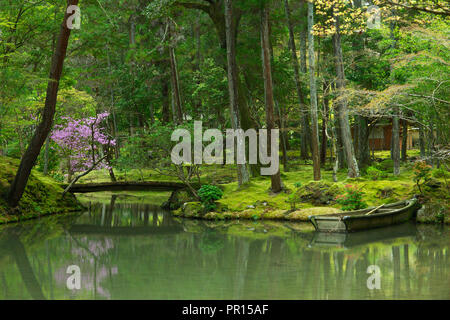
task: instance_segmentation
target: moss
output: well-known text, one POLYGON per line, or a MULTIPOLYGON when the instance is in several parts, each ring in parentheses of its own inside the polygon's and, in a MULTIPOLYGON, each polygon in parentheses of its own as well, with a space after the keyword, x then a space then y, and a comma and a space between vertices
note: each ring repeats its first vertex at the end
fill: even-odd
POLYGON ((188 202, 184 204, 183 204, 182 208, 183 216, 186 217, 193 217, 197 218, 203 215, 203 208, 201 203, 199 202, 188 202))
POLYGON ((420 209, 417 214, 417 221, 423 223, 450 223, 450 216, 449 203, 445 204, 446 203, 429 202, 420 209))
POLYGON ((292 212, 287 215, 287 219, 294 221, 309 221, 308 217, 312 215, 321 215, 333 213, 338 213, 342 211, 340 210, 335 208, 325 207, 316 207, 314 208, 302 209, 292 212))
POLYGON ((297 190, 296 195, 299 201, 304 202, 310 202, 314 205, 333 204, 336 196, 343 193, 343 188, 339 184, 321 181, 312 181, 297 190))
POLYGON ((173 191, 168 200, 163 202, 161 206, 164 209, 171 210, 175 210, 180 208, 183 204, 187 202, 191 202, 195 200, 193 196, 186 190, 175 190, 177 191, 173 191))
POLYGON ((68 194, 63 198, 61 197, 63 190, 56 181, 34 170, 32 171, 23 195, 19 203, 17 210, 17 214, 12 215, 9 207, 5 199, 11 183, 13 180, 19 164, 17 160, 6 157, 0 157, 0 224, 5 223, 16 222, 57 213, 63 213, 76 211, 82 209, 81 205, 72 194, 68 194))

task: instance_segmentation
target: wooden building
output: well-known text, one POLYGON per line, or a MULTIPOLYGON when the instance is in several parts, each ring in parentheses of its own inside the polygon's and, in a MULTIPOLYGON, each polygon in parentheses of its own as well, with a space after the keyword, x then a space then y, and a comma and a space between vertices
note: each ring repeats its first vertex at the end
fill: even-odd
MULTIPOLYGON (((390 150, 392 142, 392 123, 377 123, 370 126, 369 142, 369 149, 374 151, 385 150, 390 150)), ((408 126, 407 139, 407 149, 413 149, 413 137, 415 129, 408 126)), ((403 127, 400 122, 400 149, 402 148, 403 138, 403 127)), ((353 138, 354 137, 355 127, 351 128, 353 138)))

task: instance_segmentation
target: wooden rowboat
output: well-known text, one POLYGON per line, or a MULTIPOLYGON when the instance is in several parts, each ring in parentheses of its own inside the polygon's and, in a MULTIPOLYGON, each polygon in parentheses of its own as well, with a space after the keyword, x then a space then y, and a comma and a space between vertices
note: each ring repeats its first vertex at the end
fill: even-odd
POLYGON ((415 197, 412 199, 398 202, 360 210, 316 216, 309 216, 309 219, 317 231, 326 232, 337 232, 341 233, 346 232, 351 232, 382 227, 403 223, 415 217, 420 205, 415 197))

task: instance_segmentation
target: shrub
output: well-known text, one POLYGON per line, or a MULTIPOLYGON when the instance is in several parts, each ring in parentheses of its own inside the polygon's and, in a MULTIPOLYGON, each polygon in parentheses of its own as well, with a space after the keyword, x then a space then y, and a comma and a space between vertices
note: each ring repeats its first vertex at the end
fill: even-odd
POLYGON ((345 194, 337 196, 335 200, 337 200, 335 201, 341 205, 342 205, 342 210, 347 211, 363 209, 367 207, 367 204, 362 200, 364 193, 358 189, 354 186, 350 185, 346 185, 345 188, 345 194))
POLYGON ((202 185, 202 186, 198 191, 198 195, 206 211, 211 211, 215 209, 216 207, 215 201, 221 199, 223 195, 223 193, 221 189, 215 186, 209 185, 202 185))
POLYGON ((388 175, 382 171, 372 166, 371 166, 366 169, 367 175, 371 180, 378 180, 386 177, 388 175))
POLYGON ((442 168, 440 168, 432 171, 432 175, 433 177, 438 179, 441 178, 446 178, 444 179, 450 178, 450 172, 442 168))
POLYGON ((295 210, 296 209, 296 205, 300 200, 300 199, 296 193, 293 193, 289 195, 287 200, 285 201, 290 204, 291 208, 291 210, 295 210))
POLYGON ((419 161, 414 164, 414 166, 413 171, 414 175, 413 179, 417 186, 421 194, 423 194, 422 187, 421 189, 422 184, 423 184, 429 181, 431 177, 431 173, 432 167, 429 165, 424 161, 419 161))

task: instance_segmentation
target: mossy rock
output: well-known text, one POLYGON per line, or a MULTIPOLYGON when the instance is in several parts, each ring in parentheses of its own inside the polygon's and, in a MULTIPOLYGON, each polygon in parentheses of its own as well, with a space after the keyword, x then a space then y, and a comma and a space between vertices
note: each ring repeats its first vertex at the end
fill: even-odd
POLYGON ((195 199, 191 193, 189 191, 185 190, 177 190, 173 192, 172 193, 169 199, 161 205, 162 208, 168 210, 176 210, 183 206, 184 203, 189 202, 195 201, 195 199))
POLYGON ((13 180, 19 164, 18 160, 5 157, 0 157, 0 223, 14 222, 51 214, 78 211, 83 208, 74 195, 69 193, 62 197, 63 190, 56 181, 49 177, 47 177, 38 172, 33 170, 29 177, 27 185, 18 206, 15 210, 18 214, 14 215, 7 215, 12 212, 5 199, 11 183, 13 180))
POLYGON ((203 208, 202 204, 199 202, 187 202, 183 204, 182 208, 183 216, 186 217, 201 217, 203 214, 204 209, 203 208))
POLYGON ((269 210, 261 214, 261 219, 268 219, 277 220, 281 220, 285 219, 286 215, 285 214, 285 210, 269 210))
POLYGON ((441 203, 428 203, 423 205, 421 209, 417 213, 417 221, 423 223, 450 223, 450 204, 445 205, 441 203))
POLYGON ((340 210, 335 208, 329 207, 312 207, 314 208, 309 208, 297 210, 288 214, 286 218, 293 221, 309 221, 308 217, 312 215, 322 215, 343 212, 340 210))
POLYGON ((325 182, 321 181, 313 181, 299 188, 296 193, 296 198, 301 202, 309 202, 316 206, 334 204, 336 196, 343 193, 343 189, 338 185, 334 183, 325 182))

